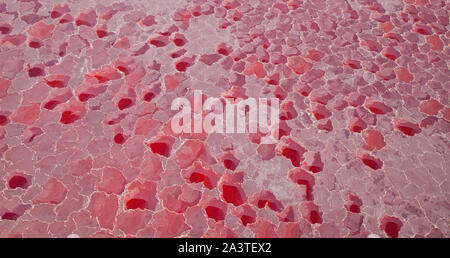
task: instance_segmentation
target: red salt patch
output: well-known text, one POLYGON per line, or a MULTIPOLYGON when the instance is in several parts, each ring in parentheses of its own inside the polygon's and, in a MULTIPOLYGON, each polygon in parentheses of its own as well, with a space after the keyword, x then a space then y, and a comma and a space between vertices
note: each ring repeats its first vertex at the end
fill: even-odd
POLYGON ((155 17, 156 16, 150 15, 149 15, 145 17, 140 21, 140 25, 141 24, 145 26, 151 26, 155 24, 156 24, 155 17))
POLYGON ((348 211, 354 213, 360 213, 360 208, 362 205, 363 204, 361 199, 358 196, 351 194, 348 195, 348 199, 346 202, 345 206, 348 211))
POLYGON ((2 215, 1 219, 2 217, 2 220, 15 220, 19 217, 18 216, 16 213, 10 212, 6 212, 2 215))
POLYGON ((11 117, 11 121, 15 123, 20 123, 24 124, 29 125, 33 124, 39 118, 40 112, 40 103, 33 103, 24 106, 20 106, 16 111, 11 117))
POLYGON ((177 38, 173 40, 173 41, 175 45, 180 47, 184 45, 185 45, 186 42, 182 39, 181 38, 177 38))
POLYGON ((367 97, 356 92, 353 92, 349 94, 345 99, 350 106, 357 107, 363 104, 366 98, 367 97))
POLYGON ((281 108, 280 113, 280 120, 291 120, 297 117, 298 115, 295 109, 294 105, 292 101, 283 101, 280 107, 281 108))
POLYGON ((372 129, 368 129, 364 131, 362 135, 366 143, 370 148, 370 149, 374 148, 378 150, 382 149, 386 144, 384 141, 384 138, 382 134, 378 130, 372 129))
POLYGON ((430 126, 431 126, 438 121, 438 118, 437 118, 433 116, 428 116, 422 120, 420 124, 421 129, 422 128, 426 128, 430 126))
POLYGON ((360 61, 348 59, 343 62, 344 65, 348 66, 353 69, 361 69, 362 67, 360 61))
MULTIPOLYGON (((127 209, 145 209, 154 210, 158 201, 156 194, 157 192, 157 184, 153 181, 142 181, 136 180, 128 184, 123 196, 123 201, 127 209)), ((121 186, 124 186, 126 183, 125 179, 119 174, 118 176, 116 171, 114 171, 115 176, 111 178, 117 181, 119 186, 114 187, 116 192, 122 190, 121 186)), ((112 187, 108 186, 104 185, 107 187, 112 187)))
POLYGON ((308 170, 313 173, 317 173, 321 171, 322 171, 324 165, 321 159, 321 157, 320 152, 308 152, 304 154, 304 159, 303 166, 308 170))
POLYGON ((231 170, 235 170, 236 166, 236 164, 231 160, 228 159, 224 160, 224 167, 231 170))
POLYGON ((184 72, 188 69, 186 68, 190 65, 186 62, 177 62, 175 66, 177 70, 181 72, 184 72))
POLYGON ((164 47, 169 43, 167 37, 163 36, 154 36, 156 37, 151 37, 148 41, 148 43, 156 47, 164 47))
POLYGON ((222 55, 227 56, 232 52, 232 48, 224 43, 219 43, 216 47, 217 54, 218 53, 222 55))
POLYGON ((261 209, 266 207, 266 206, 270 209, 274 211, 281 211, 283 208, 283 204, 275 197, 273 193, 267 190, 263 190, 261 191, 256 193, 252 196, 249 198, 249 202, 261 209))
POLYGON ((448 122, 450 122, 450 108, 447 107, 443 109, 442 108, 441 112, 443 119, 444 119, 448 122))
POLYGON ((428 115, 429 115, 433 116, 438 114, 439 111, 445 107, 435 99, 429 99, 431 100, 426 100, 422 101, 419 105, 419 111, 428 115))
POLYGON ((57 3, 53 5, 53 8, 50 14, 50 16, 53 20, 54 19, 58 18, 62 16, 62 14, 70 12, 70 9, 67 3, 57 3))
POLYGON ((8 95, 8 90, 11 84, 11 81, 7 79, 0 77, 0 99, 8 95))
POLYGON ((109 78, 105 76, 99 75, 95 75, 93 76, 97 79, 98 83, 104 83, 109 81, 109 78))
POLYGON ((78 95, 78 99, 82 102, 85 102, 89 100, 90 99, 95 97, 95 95, 86 93, 82 93, 78 95))
POLYGON ((411 83, 409 82, 413 81, 414 77, 408 70, 408 69, 401 67, 396 67, 394 70, 394 71, 396 75, 399 80, 406 83, 411 83))
POLYGON ((395 238, 396 238, 399 236, 399 232, 403 224, 398 218, 387 216, 383 216, 381 219, 380 223, 380 227, 383 231, 384 230, 388 237, 395 238))
POLYGON ((65 14, 59 21, 59 23, 63 24, 68 23, 73 21, 73 19, 72 15, 68 14, 65 14))
POLYGON ((2 125, 2 126, 6 124, 8 122, 8 118, 6 116, 2 115, 0 115, 0 125, 2 125))
POLYGON ((146 201, 142 199, 131 199, 127 201, 126 206, 127 209, 145 209, 146 207, 146 201))
POLYGON ((223 185, 222 188, 222 195, 224 199, 227 203, 231 203, 235 206, 238 206, 244 203, 242 195, 243 191, 239 186, 227 185, 223 185))
POLYGON ((108 36, 108 32, 104 30, 99 29, 95 31, 97 32, 96 33, 99 38, 103 38, 107 36, 108 36))
POLYGON ((302 58, 297 56, 293 56, 288 58, 288 67, 292 69, 291 70, 297 74, 303 74, 311 69, 313 65, 311 63, 307 62, 303 59, 302 58))
POLYGON ((155 142, 157 143, 152 143, 151 142, 150 147, 153 153, 156 153, 163 156, 168 157, 169 157, 170 153, 170 148, 169 150, 168 144, 164 143, 155 142))
POLYGON ((384 22, 379 24, 379 28, 385 33, 387 33, 393 30, 396 27, 391 23, 393 22, 384 22))
POLYGON ((127 182, 121 171, 117 169, 109 167, 103 168, 101 181, 96 185, 99 191, 103 191, 109 194, 113 193, 117 194, 121 194, 124 191, 125 185, 127 182))
POLYGON ((176 75, 172 75, 167 74, 164 78, 164 82, 166 87, 166 91, 170 92, 172 91, 179 86, 182 81, 183 80, 181 76, 176 75))
POLYGON ((59 18, 62 14, 60 12, 56 11, 51 11, 50 16, 53 20, 54 19, 59 18))
POLYGON ((200 191, 196 190, 185 184, 181 186, 174 185, 167 187, 160 192, 159 195, 163 202, 163 206, 172 211, 179 213, 185 213, 187 208, 191 207, 198 204, 202 194, 200 191))
POLYGON ((121 66, 117 66, 117 69, 122 72, 125 74, 123 75, 128 75, 130 73, 127 67, 121 66))
POLYGON ((186 168, 190 166, 193 162, 197 160, 202 153, 205 152, 204 146, 202 142, 197 140, 188 140, 177 150, 176 155, 176 161, 180 168, 186 168))
POLYGON ((324 53, 321 52, 317 50, 313 49, 309 50, 308 50, 307 55, 305 55, 305 58, 307 58, 314 61, 322 61, 320 60, 324 57, 324 53))
POLYGON ((253 217, 245 215, 244 215, 242 216, 241 217, 241 221, 244 226, 247 226, 247 224, 250 224, 255 222, 255 219, 253 217))
POLYGON ((361 47, 367 49, 365 50, 376 52, 380 52, 381 50, 381 45, 377 42, 372 40, 366 39, 361 39, 360 42, 361 47))
POLYGON ((175 140, 173 137, 169 136, 161 136, 155 139, 154 139, 147 143, 147 146, 149 146, 152 152, 160 155, 165 157, 169 157, 170 156, 171 148, 175 140))
POLYGON ((21 45, 26 41, 27 37, 23 34, 17 34, 15 35, 5 35, 0 42, 0 44, 5 45, 7 45, 17 47, 21 45))
MULTIPOLYGON (((287 207, 277 214, 277 218, 278 217, 280 222, 293 222, 296 220, 296 214, 295 214, 293 206, 289 206, 287 207)), ((282 225, 281 223, 279 224, 282 225)))
POLYGON ((75 20, 75 24, 78 26, 82 26, 82 25, 90 27, 94 27, 96 25, 97 21, 97 15, 94 9, 83 9, 78 15, 75 20))
POLYGON ((190 8, 189 9, 193 17, 198 17, 202 15, 202 9, 200 5, 195 5, 190 8))
POLYGON ((202 174, 198 173, 194 172, 194 174, 193 172, 189 178, 189 181, 192 183, 197 183, 202 182, 207 178, 202 174))
POLYGON ((321 78, 325 75, 325 71, 318 69, 312 69, 310 70, 305 72, 303 76, 301 76, 301 81, 305 83, 311 83, 321 78))
POLYGON ((389 32, 384 35, 386 38, 394 40, 398 42, 399 43, 403 42, 405 41, 403 37, 400 34, 396 33, 389 32))
POLYGON ((180 236, 185 231, 191 228, 185 223, 185 219, 183 214, 177 214, 166 209, 164 209, 154 214, 152 226, 155 230, 155 238, 172 238, 180 236))
POLYGON ((221 56, 217 54, 203 54, 205 55, 201 55, 199 60, 207 65, 211 65, 215 63, 222 58, 221 57, 221 56))
POLYGON ((260 144, 257 149, 258 154, 262 160, 268 160, 272 159, 275 155, 275 146, 272 144, 260 144))
POLYGON ((0 24, 0 32, 2 35, 9 34, 12 30, 12 26, 8 24, 0 24))
POLYGON ((266 75, 267 74, 265 68, 264 70, 264 65, 260 62, 250 62, 252 63, 247 63, 246 66, 244 73, 244 74, 248 75, 252 75, 253 74, 258 78, 264 78, 266 75))
MULTIPOLYGON (((275 75, 268 75, 266 79, 265 80, 268 84, 273 85, 278 85, 279 83, 279 75, 277 74, 273 74, 275 75)), ((284 99, 283 97, 282 99, 284 99)), ((277 97, 278 99, 278 96, 277 97)))
POLYGON ((240 5, 239 1, 235 0, 224 0, 221 4, 223 8, 228 9, 226 10, 234 9, 240 6, 241 4, 240 5))
POLYGON ((43 40, 47 39, 51 37, 55 26, 54 24, 48 24, 42 21, 40 21, 30 26, 30 27, 27 32, 30 36, 38 39, 43 40))
POLYGON ((160 180, 162 172, 163 172, 162 163, 159 157, 155 155, 145 155, 141 166, 140 169, 139 177, 142 179, 149 180, 160 180))
POLYGON ((393 222, 387 222, 385 227, 385 231, 388 236, 392 238, 396 238, 398 237, 398 233, 400 229, 399 228, 397 224, 393 222))
POLYGON ((355 213, 360 213, 360 207, 357 205, 353 204, 349 207, 349 211, 355 213))
POLYGON ((159 122, 157 120, 144 118, 143 116, 136 121, 134 132, 135 135, 144 135, 144 136, 151 132, 155 127, 157 127, 159 122))
POLYGON ((81 176, 91 171, 92 167, 92 162, 93 162, 91 157, 87 157, 87 158, 75 160, 70 162, 68 170, 71 175, 77 176, 81 176))
POLYGON ((214 219, 217 223, 217 221, 224 220, 225 219, 225 215, 223 211, 219 208, 214 206, 207 206, 205 209, 206 213, 208 217, 214 219))
POLYGON ((156 95, 152 92, 149 92, 145 94, 143 98, 144 101, 150 102, 155 96, 156 95))
POLYGON ((126 49, 130 48, 130 43, 128 38, 126 37, 124 37, 119 40, 115 42, 113 46, 116 48, 119 48, 126 49))
POLYGON ((443 42, 438 35, 428 35, 430 36, 426 36, 427 43, 430 45, 433 50, 438 51, 442 51, 444 47, 444 43, 443 42))
POLYGON ((42 187, 41 192, 36 195, 33 200, 34 203, 43 203, 58 204, 63 201, 66 197, 67 193, 67 189, 64 184, 60 181, 54 178, 52 178, 42 185, 42 187))
POLYGON ((73 111, 63 111, 61 115, 60 122, 64 124, 69 124, 73 123, 78 120, 80 119, 80 117, 72 112, 73 111))
POLYGON ((289 0, 288 3, 288 7, 293 10, 295 10, 303 4, 303 1, 301 0, 289 0))
POLYGON ((139 230, 143 229, 146 225, 146 214, 144 211, 140 210, 128 210, 117 215, 116 226, 116 227, 122 231, 126 234, 132 235, 136 235, 139 230))
POLYGON ((415 32, 424 35, 431 35, 432 33, 432 29, 428 26, 423 24, 415 23, 413 27, 413 32, 415 32))
POLYGON ((385 47, 387 48, 384 48, 381 54, 385 57, 391 60, 395 60, 400 57, 401 54, 393 47, 389 46, 385 47))
POLYGON ((390 20, 390 16, 388 15, 383 14, 376 12, 372 12, 370 16, 370 18, 376 21, 381 23, 386 22, 390 20))
POLYGON ((309 110, 317 120, 325 119, 331 117, 332 113, 326 108, 326 106, 319 103, 314 103, 310 109, 309 110))
POLYGON ((30 41, 28 45, 30 48, 40 48, 42 45, 40 42, 36 41, 30 41))
POLYGON ((392 109, 388 106, 381 102, 377 101, 367 101, 364 106, 371 112, 377 115, 382 115, 392 111, 392 109))
POLYGON ((70 77, 66 75, 60 74, 53 74, 55 75, 50 75, 46 78, 45 79, 46 84, 51 87, 54 88, 62 88, 66 87, 68 82, 70 79, 70 77))
POLYGON ((397 118, 395 119, 394 120, 394 124, 395 128, 402 132, 404 134, 409 136, 413 136, 416 134, 421 132, 421 130, 419 126, 418 125, 407 120, 402 118, 397 118))
POLYGON ((284 148, 286 149, 283 149, 282 155, 289 159, 292 162, 293 166, 299 167, 300 165, 300 160, 301 158, 298 152, 294 150, 289 148, 284 148))
POLYGON ((261 218, 257 218, 256 222, 254 224, 250 225, 250 227, 254 233, 254 237, 257 238, 277 238, 279 237, 275 231, 275 225, 271 222, 265 219, 260 217, 261 218))
POLYGON ((368 61, 363 61, 362 63, 361 61, 362 67, 363 69, 372 73, 375 73, 379 71, 379 67, 375 63, 368 61))
POLYGON ((289 178, 295 183, 306 186, 305 187, 305 194, 306 200, 312 200, 313 198, 312 191, 313 193, 313 187, 315 184, 315 179, 313 175, 300 168, 296 168, 290 171, 289 172, 289 178))
POLYGON ((369 167, 374 170, 377 170, 381 168, 383 164, 383 162, 379 159, 375 157, 368 154, 363 154, 363 155, 359 157, 363 164, 369 167))
POLYGON ((175 21, 182 22, 187 22, 191 17, 191 12, 186 8, 177 8, 172 15, 172 19, 175 21))
POLYGON ((332 123, 330 119, 325 119, 327 120, 321 120, 317 122, 317 129, 322 130, 328 132, 329 132, 333 131, 333 127, 332 123))
POLYGON ((310 212, 310 220, 312 224, 321 223, 322 221, 322 219, 320 215, 317 211, 314 210, 310 212))
MULTIPOLYGON (((274 91, 273 90, 273 95, 274 93, 275 97, 281 100, 283 100, 287 97, 287 93, 282 89, 280 88, 282 87, 276 87, 274 91)), ((278 83, 274 84, 275 85, 279 84, 278 83)), ((269 82, 271 81, 267 82, 270 84, 269 82)))
POLYGON ((124 98, 120 99, 120 100, 117 105, 120 110, 123 110, 130 107, 133 103, 133 101, 131 99, 127 98, 124 98))
POLYGON ((29 77, 36 77, 45 76, 45 73, 43 69, 38 67, 35 67, 30 69, 29 68, 28 73, 29 77))
POLYGON ((180 47, 184 46, 187 42, 187 40, 184 36, 183 34, 179 33, 175 33, 173 37, 173 42, 176 46, 180 47))
POLYGON ((445 236, 440 229, 436 228, 434 228, 424 237, 429 238, 444 238, 445 236))
POLYGON ((304 219, 308 221, 312 224, 320 224, 323 222, 322 217, 322 212, 319 211, 319 207, 311 201, 301 202, 299 209, 300 213, 304 219))
POLYGON ((9 188, 13 189, 20 188, 25 188, 28 182, 26 178, 21 176, 15 175, 17 176, 14 176, 10 179, 9 180, 8 184, 9 188))
POLYGON ((103 192, 94 192, 90 198, 89 204, 87 208, 89 210, 92 217, 97 219, 99 224, 102 228, 113 229, 116 218, 116 214, 118 209, 118 200, 117 195, 113 194, 107 194, 103 192))
POLYGON ((303 156, 306 151, 306 149, 300 145, 290 139, 286 138, 282 138, 282 143, 277 146, 277 151, 281 153, 284 156, 291 161, 292 165, 296 167, 300 167, 300 162, 303 161, 304 157, 303 156))
POLYGON ((52 80, 54 81, 46 81, 47 85, 48 85, 53 88, 63 88, 65 85, 66 84, 62 81, 56 80, 52 80))
POLYGON ((181 170, 184 177, 185 178, 191 183, 203 183, 204 186, 209 189, 212 189, 217 185, 218 177, 213 171, 211 168, 204 168, 201 164, 200 162, 194 162, 194 164, 185 170, 181 170))

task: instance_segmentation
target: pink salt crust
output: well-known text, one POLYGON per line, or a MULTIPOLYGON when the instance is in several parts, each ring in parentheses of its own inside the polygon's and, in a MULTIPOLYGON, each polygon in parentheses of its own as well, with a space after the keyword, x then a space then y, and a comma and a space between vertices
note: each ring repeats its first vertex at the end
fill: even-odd
POLYGON ((18 0, 0 2, 0 237, 358 237, 449 237, 450 154, 449 3, 443 0, 216 0, 87 1, 18 0), (171 103, 177 97, 193 98, 193 90, 202 90, 204 98, 215 97, 236 101, 248 98, 278 98, 280 102, 280 141, 275 144, 261 144, 261 134, 174 133, 169 124, 176 112, 171 110, 171 103))

